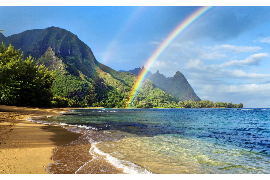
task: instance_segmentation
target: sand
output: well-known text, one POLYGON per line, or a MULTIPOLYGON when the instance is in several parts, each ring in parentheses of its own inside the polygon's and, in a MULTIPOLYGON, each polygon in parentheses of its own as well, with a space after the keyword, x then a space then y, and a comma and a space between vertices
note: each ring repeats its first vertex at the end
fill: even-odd
MULTIPOLYGON (((47 174, 46 168, 49 164, 55 162, 51 159, 53 150, 61 141, 64 143, 66 142, 61 139, 57 140, 56 132, 49 131, 49 126, 35 123, 25 120, 31 117, 38 116, 54 116, 59 115, 63 112, 69 111, 69 108, 56 108, 50 109, 32 108, 9 106, 0 105, 0 174, 47 174)), ((63 129, 61 130, 70 135, 75 134, 63 129)), ((58 127, 59 132, 61 128, 62 127, 58 127)))
POLYGON ((123 174, 123 170, 115 167, 104 158, 106 157, 93 158, 89 151, 91 144, 85 140, 84 135, 72 132, 59 126, 54 126, 35 123, 27 120, 31 117, 42 116, 57 116, 62 114, 60 113, 70 111, 70 108, 54 108, 50 109, 10 106, 0 105, 0 174, 48 174, 49 172, 55 174, 73 174, 77 172, 78 174, 123 174), (84 167, 78 172, 77 171, 82 166, 84 167))

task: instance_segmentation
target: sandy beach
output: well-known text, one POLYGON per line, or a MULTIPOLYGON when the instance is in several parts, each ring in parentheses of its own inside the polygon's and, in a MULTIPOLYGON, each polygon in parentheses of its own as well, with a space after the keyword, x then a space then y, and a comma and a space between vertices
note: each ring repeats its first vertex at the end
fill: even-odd
POLYGON ((55 174, 74 174, 81 166, 85 166, 78 174, 122 174, 123 170, 118 169, 101 157, 94 159, 93 158, 89 151, 91 144, 83 138, 83 135, 68 130, 59 126, 46 125, 32 122, 27 120, 31 117, 50 116, 59 116, 64 112, 68 112, 72 108, 51 108, 53 109, 41 108, 21 107, 0 105, 0 174, 48 174, 49 172, 55 174))
POLYGON ((18 107, 14 106, 8 106, 0 105, 0 174, 47 174, 46 168, 49 164, 55 162, 50 158, 52 157, 53 149, 58 145, 62 143, 66 143, 66 141, 60 138, 62 136, 57 136, 57 132, 63 134, 68 135, 67 141, 73 140, 79 136, 75 133, 70 132, 60 127, 56 127, 52 130, 46 125, 34 123, 26 120, 31 117, 40 116, 55 116, 59 115, 63 112, 66 112, 70 110, 69 108, 56 108, 50 109, 18 107))

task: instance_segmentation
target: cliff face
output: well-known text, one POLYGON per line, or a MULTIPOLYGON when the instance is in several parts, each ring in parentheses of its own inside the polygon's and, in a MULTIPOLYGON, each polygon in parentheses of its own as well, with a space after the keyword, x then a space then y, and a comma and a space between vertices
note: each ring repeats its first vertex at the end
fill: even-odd
POLYGON ((37 61, 38 64, 43 64, 47 67, 48 67, 49 70, 58 70, 58 69, 62 71, 63 69, 64 71, 64 66, 62 60, 59 58, 55 56, 55 52, 53 51, 51 47, 50 46, 47 50, 37 61))

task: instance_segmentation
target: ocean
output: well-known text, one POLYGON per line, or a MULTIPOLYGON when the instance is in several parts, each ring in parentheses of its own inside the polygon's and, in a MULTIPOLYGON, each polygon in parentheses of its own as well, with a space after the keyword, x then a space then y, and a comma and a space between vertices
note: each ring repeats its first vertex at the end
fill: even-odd
POLYGON ((99 160, 108 162, 117 169, 121 169, 120 172, 132 174, 227 174, 270 174, 270 109, 255 109, 251 108, 235 109, 110 109, 102 108, 100 109, 75 109, 60 116, 36 118, 32 118, 32 121, 47 124, 60 125, 69 130, 82 134, 85 142, 91 144, 89 152, 93 158, 79 167, 75 173, 91 173, 91 171, 86 169, 88 163, 94 163, 93 159, 99 160))

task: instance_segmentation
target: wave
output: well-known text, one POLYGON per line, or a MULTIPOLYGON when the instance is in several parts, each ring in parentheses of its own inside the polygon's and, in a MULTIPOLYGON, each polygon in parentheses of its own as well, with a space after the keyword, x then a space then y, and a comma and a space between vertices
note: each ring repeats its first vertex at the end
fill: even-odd
POLYGON ((96 145, 100 142, 93 142, 92 138, 88 141, 90 142, 92 146, 89 151, 89 152, 93 157, 94 158, 90 161, 86 163, 75 172, 75 174, 79 172, 82 168, 90 162, 101 156, 105 157, 107 161, 117 168, 122 169, 123 169, 123 172, 127 174, 152 174, 152 173, 141 167, 129 161, 121 160, 112 156, 109 154, 105 153, 99 149, 98 149, 96 145))
MULTIPOLYGON (((90 147, 89 152, 91 154, 93 158, 89 161, 87 162, 76 171, 75 174, 79 173, 88 164, 93 161, 99 159, 97 158, 103 157, 111 164, 118 169, 123 169, 123 172, 127 174, 152 174, 152 173, 141 167, 129 161, 122 160, 114 157, 109 154, 105 153, 99 149, 98 149, 96 145, 101 142, 103 141, 101 140, 96 141, 89 137, 92 135, 90 133, 87 137, 88 140, 91 145, 91 149, 90 147)), ((73 132, 79 133, 83 133, 83 131, 88 130, 93 131, 97 131, 97 128, 85 125, 73 124, 60 123, 50 122, 46 119, 51 117, 41 116, 43 117, 31 117, 26 120, 37 123, 41 123, 47 125, 61 126, 61 127, 73 132)), ((106 134, 110 132, 104 131, 102 132, 106 134)), ((108 140, 105 138, 104 136, 104 140, 108 140)))

